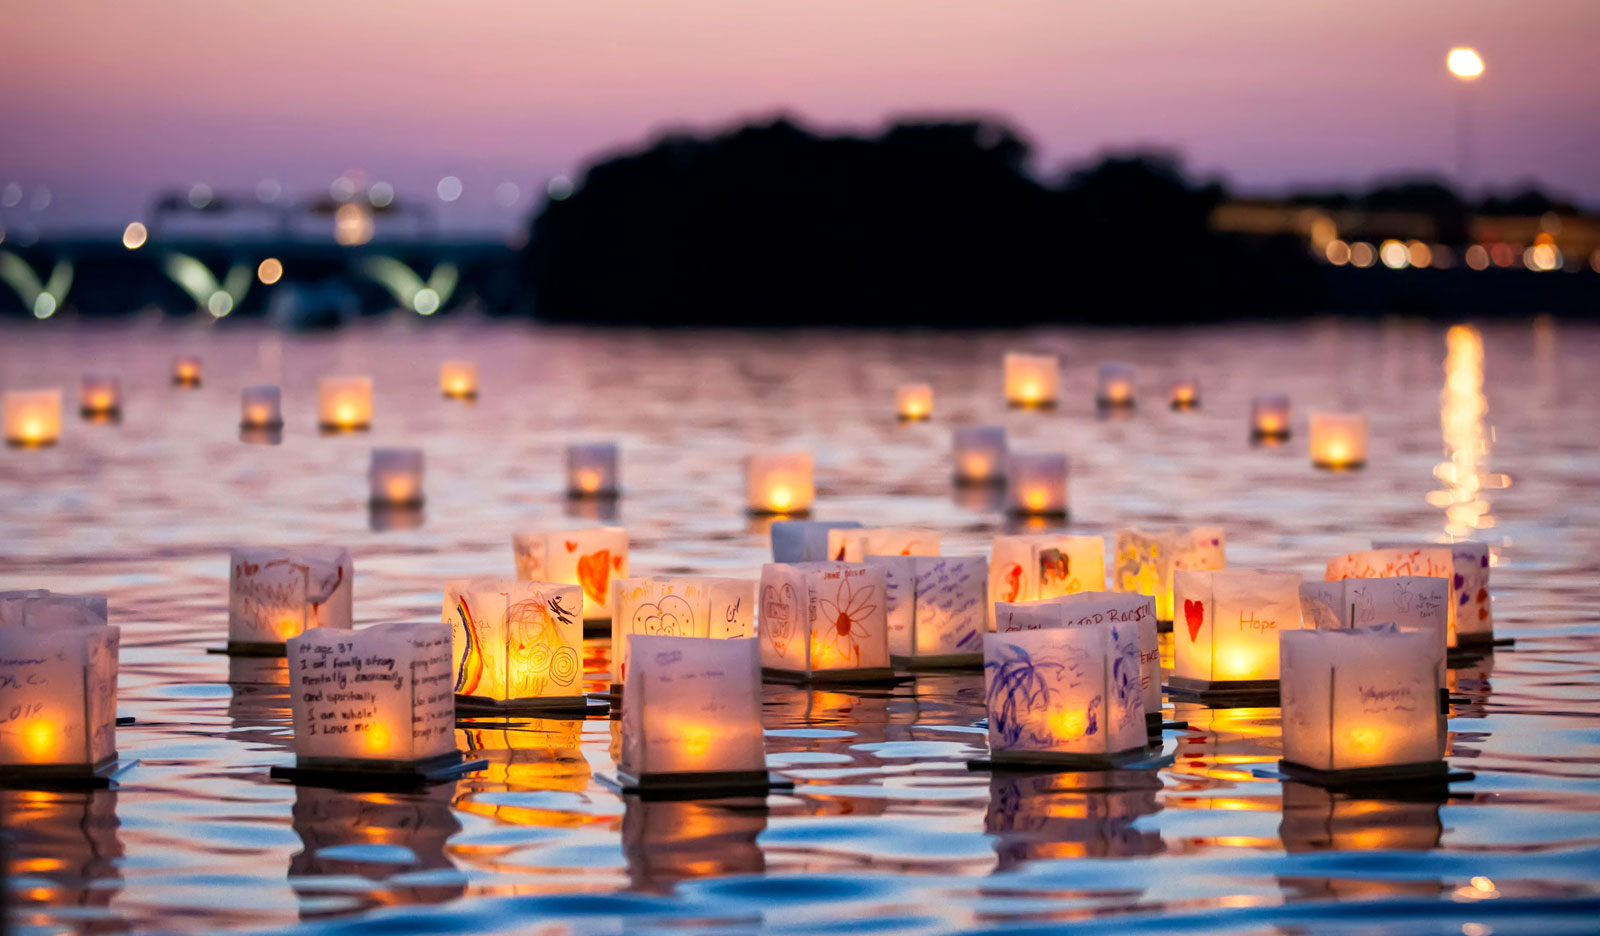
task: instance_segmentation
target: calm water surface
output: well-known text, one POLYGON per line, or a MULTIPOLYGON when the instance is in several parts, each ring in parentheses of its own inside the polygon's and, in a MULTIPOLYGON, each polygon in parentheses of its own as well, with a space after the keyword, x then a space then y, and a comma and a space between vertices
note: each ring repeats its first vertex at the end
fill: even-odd
MULTIPOLYGON (((88 333, 58 322, 0 331, 0 385, 65 384, 69 412, 62 444, 46 451, 0 451, 0 586, 107 592, 123 637, 120 754, 138 761, 113 792, 7 792, 11 921, 22 932, 293 930, 336 932, 739 933, 1154 932, 1593 933, 1600 929, 1600 393, 1600 330, 1542 323, 1495 325, 1482 332, 1484 415, 1477 417, 1470 356, 1459 358, 1446 390, 1445 330, 1430 325, 1330 323, 1169 333, 1049 332, 1025 336, 659 335, 443 323, 380 323, 327 339, 283 338, 243 326, 88 333), (798 783, 794 795, 694 803, 643 803, 602 788, 619 740, 611 720, 525 722, 461 730, 459 744, 490 761, 490 769, 416 795, 358 794, 269 783, 267 768, 293 760, 283 663, 205 654, 225 641, 228 550, 234 544, 345 544, 355 553, 357 623, 436 617, 446 578, 513 573, 509 536, 518 526, 582 522, 561 495, 562 446, 575 440, 619 440, 634 571, 755 575, 768 552, 765 524, 742 515, 739 456, 756 445, 811 447, 818 455, 819 517, 938 527, 948 554, 982 551, 1005 523, 990 505, 949 489, 948 429, 963 421, 1004 421, 1016 446, 1071 452, 1073 529, 1108 534, 1119 524, 1226 523, 1230 565, 1319 573, 1326 558, 1373 540, 1472 533, 1493 543, 1495 623, 1517 645, 1453 673, 1450 762, 1478 773, 1444 800, 1341 799, 1251 773, 1279 756, 1278 710, 1174 708, 1191 726, 1162 739, 1173 766, 1123 777, 995 778, 964 765, 985 750, 980 675, 927 677, 885 694, 766 687, 769 765, 798 783), (365 504, 369 447, 414 443, 427 450, 427 514, 375 523, 365 504), (1373 418, 1370 468, 1333 475, 1309 469, 1303 429, 1313 408, 1364 408, 1373 418), (1033 344, 1062 352, 1064 405, 1051 413, 1008 413, 1000 402, 1000 353, 1033 344), (314 378, 335 373, 372 373, 378 390, 371 433, 321 438, 315 428, 314 378), (282 381, 288 425, 281 446, 242 444, 236 428, 242 384, 282 381), (1127 419, 1098 421, 1091 406, 1094 363, 1135 361, 1146 405, 1127 419), (1290 392, 1301 434, 1282 448, 1251 448, 1244 429, 1250 395, 1290 392), (77 376, 86 369, 121 373, 127 399, 120 425, 88 425, 75 418, 77 376), (439 398, 438 363, 458 355, 479 361, 483 394, 474 405, 439 398), (891 416, 892 386, 925 379, 937 388, 935 421, 902 427, 891 416), (205 357, 206 384, 189 392, 168 385, 169 358, 182 351, 205 357), (1198 375, 1204 407, 1176 414, 1161 405, 1171 377, 1198 375)), ((587 649, 590 688, 602 687, 609 648, 600 640, 587 649)))

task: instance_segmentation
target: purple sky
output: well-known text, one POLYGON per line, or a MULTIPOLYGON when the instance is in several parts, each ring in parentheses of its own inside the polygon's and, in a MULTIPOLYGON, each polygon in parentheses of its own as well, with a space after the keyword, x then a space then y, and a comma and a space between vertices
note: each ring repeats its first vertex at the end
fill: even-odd
POLYGON ((7 228, 117 227, 141 216, 152 192, 203 180, 219 190, 253 190, 260 178, 277 178, 291 194, 323 191, 342 173, 391 183, 402 194, 432 194, 440 177, 454 173, 466 184, 461 201, 439 207, 446 227, 510 230, 553 175, 575 172, 593 153, 635 144, 664 127, 717 127, 741 117, 785 110, 823 127, 874 127, 898 113, 985 113, 1007 118, 1034 142, 1040 169, 1050 174, 1105 149, 1151 144, 1177 149, 1200 171, 1221 174, 1242 191, 1270 193, 1303 183, 1357 183, 1405 170, 1452 171, 1456 83, 1443 68, 1451 45, 1475 45, 1487 61, 1486 75, 1469 89, 1476 127, 1474 182, 1499 187, 1534 178, 1556 191, 1600 204, 1600 1, 1352 0, 1337 3, 1272 0, 1004 0, 533 0, 435 3, 172 0, 42 0, 8 5, 0 66, 0 182, 22 185, 22 204, 0 209, 7 228), (506 208, 492 194, 505 181, 519 186, 521 200, 506 208), (50 189, 49 206, 30 210, 39 185, 50 189))

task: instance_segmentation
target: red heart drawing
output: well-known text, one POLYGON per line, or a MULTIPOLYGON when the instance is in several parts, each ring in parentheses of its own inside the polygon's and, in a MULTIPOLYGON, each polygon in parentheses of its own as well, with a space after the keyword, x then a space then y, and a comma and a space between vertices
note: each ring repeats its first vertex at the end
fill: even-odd
POLYGON ((575 552, 579 544, 574 541, 565 541, 564 544, 568 552, 575 552))
POLYGON ((1190 599, 1185 599, 1184 610, 1187 628, 1192 642, 1197 640, 1198 633, 1203 623, 1204 613, 1204 608, 1201 602, 1190 599))
POLYGON ((611 554, 609 550, 601 550, 597 552, 580 557, 577 563, 577 577, 586 597, 597 603, 603 603, 606 599, 610 575, 611 554))
POLYGON ((612 558, 612 565, 614 570, 620 571, 623 563, 623 556, 620 554, 612 558))

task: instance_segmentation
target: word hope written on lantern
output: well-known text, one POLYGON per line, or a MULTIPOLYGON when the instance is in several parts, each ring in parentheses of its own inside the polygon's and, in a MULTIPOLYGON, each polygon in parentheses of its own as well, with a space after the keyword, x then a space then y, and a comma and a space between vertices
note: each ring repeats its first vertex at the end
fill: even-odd
POLYGON ((189 355, 176 357, 173 362, 172 369, 172 381, 176 386, 191 388, 197 387, 201 385, 203 374, 202 360, 196 356, 189 355))
POLYGON ((442 395, 447 398, 458 399, 472 399, 478 396, 478 383, 477 366, 473 361, 452 360, 441 363, 440 373, 440 386, 442 395))
POLYGON ((1014 407, 1031 408, 1053 407, 1058 402, 1060 361, 1057 355, 1011 352, 1004 355, 1004 389, 1008 404, 1014 407))
POLYGON ((629 638, 631 659, 624 688, 626 701, 621 718, 621 749, 618 765, 624 782, 642 788, 734 783, 763 785, 767 782, 761 712, 761 687, 757 641, 752 638, 719 639, 657 634, 639 634, 629 638))
POLYGON ((1002 634, 1058 627, 1081 627, 1113 624, 1132 629, 1138 639, 1141 695, 1147 720, 1159 722, 1161 710, 1162 672, 1159 635, 1153 600, 1147 596, 1099 591, 1092 591, 1039 600, 1013 603, 1000 603, 995 606, 996 632, 1002 634))
POLYGON ((228 650, 233 653, 282 655, 286 640, 315 627, 350 630, 353 619, 353 563, 349 551, 338 546, 293 548, 236 548, 231 551, 228 614, 228 650))
POLYGON ((1364 466, 1367 460, 1367 417, 1360 413, 1313 412, 1310 417, 1310 454, 1314 467, 1333 470, 1355 469, 1364 466))
POLYGON ((1121 408, 1130 407, 1135 404, 1135 370, 1131 365, 1120 363, 1102 363, 1097 370, 1097 384, 1096 403, 1103 408, 1121 408))
POLYGON ((318 383, 318 399, 319 425, 322 430, 334 432, 362 430, 370 427, 373 411, 373 385, 370 377, 357 376, 353 377, 331 377, 321 378, 318 383))
POLYGON ((120 414, 122 399, 120 382, 117 377, 103 374, 84 374, 80 381, 80 414, 87 418, 106 417, 114 417, 120 414))
POLYGON ((840 562, 786 564, 772 563, 762 567, 757 632, 760 638, 762 667, 777 677, 800 681, 892 678, 888 643, 885 569, 880 567, 840 562))
POLYGON ((1067 489, 1069 465, 1067 456, 1063 453, 1037 452, 1026 453, 1014 452, 1007 457, 1007 473, 1006 504, 1008 512, 1019 515, 1052 516, 1066 516, 1068 512, 1068 498, 1067 489))
POLYGON ((803 514, 809 512, 814 498, 813 469, 812 454, 808 451, 754 453, 746 457, 745 464, 747 510, 754 514, 803 514))
POLYGON ((120 629, 107 624, 105 597, 59 595, 43 590, 0 592, 0 717, 0 775, 35 776, 91 774, 115 762, 115 716, 120 629))
POLYGON ((629 555, 627 530, 621 527, 594 527, 579 529, 525 532, 513 535, 513 556, 518 580, 580 586, 582 593, 582 619, 590 622, 611 621, 613 606, 613 580, 629 576, 629 555))
POLYGON ((419 507, 424 503, 423 484, 424 462, 423 451, 418 448, 373 448, 369 470, 369 485, 372 505, 382 507, 419 507))
POLYGON ((988 561, 982 556, 896 555, 866 555, 866 564, 884 569, 886 614, 891 661, 917 669, 975 666, 981 664, 982 636, 987 630, 986 595, 988 561))
POLYGON ((567 446, 566 453, 567 490, 569 497, 614 497, 619 493, 618 448, 614 443, 593 443, 567 446))
POLYGON ((580 587, 543 582, 474 579, 447 582, 441 619, 451 628, 451 658, 455 663, 454 694, 470 701, 544 703, 573 703, 582 701, 582 596, 580 587))
POLYGON ((923 383, 901 384, 896 389, 896 410, 898 418, 903 421, 922 421, 931 418, 933 410, 933 390, 931 385, 923 383))
POLYGON ((1008 450, 1006 433, 1003 426, 994 425, 958 426, 952 433, 952 454, 955 466, 954 478, 958 484, 998 484, 1004 482, 1008 450))
POLYGON ((754 637, 757 581, 744 579, 683 575, 621 578, 616 581, 612 619, 612 647, 614 688, 620 688, 626 681, 631 639, 637 635, 661 635, 721 639, 754 637))
POLYGON ((1279 676, 1278 641, 1281 633, 1301 629, 1299 574, 1227 569, 1210 571, 1181 570, 1174 573, 1174 595, 1177 608, 1174 626, 1174 670, 1172 688, 1202 692, 1214 689, 1270 689, 1279 676))
POLYGON ((1251 405, 1251 432, 1254 439, 1264 441, 1281 441, 1289 438, 1291 434, 1291 410, 1289 396, 1280 394, 1254 396, 1251 405))
POLYGON ((241 417, 240 428, 245 429, 277 429, 283 426, 281 406, 281 388, 275 385, 254 385, 241 388, 241 417))
POLYGON ((54 445, 59 439, 62 422, 62 394, 59 388, 46 389, 10 390, 0 394, 0 411, 3 415, 5 438, 8 445, 27 448, 54 445))

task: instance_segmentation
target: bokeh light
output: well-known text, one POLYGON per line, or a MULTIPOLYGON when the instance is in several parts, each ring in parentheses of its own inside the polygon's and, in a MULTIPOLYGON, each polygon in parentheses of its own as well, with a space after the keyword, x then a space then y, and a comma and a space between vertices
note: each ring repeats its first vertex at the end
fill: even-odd
POLYGON ((413 299, 413 308, 420 314, 426 316, 431 315, 439 309, 441 303, 439 294, 434 289, 425 287, 417 291, 413 299))
POLYGON ((1351 259, 1351 250, 1349 245, 1344 241, 1336 239, 1327 243, 1325 250, 1325 255, 1328 262, 1336 266, 1343 266, 1349 263, 1351 259))
POLYGON ((1350 259, 1351 264, 1359 268, 1371 268, 1377 260, 1377 253, 1373 246, 1369 243, 1362 241, 1350 245, 1351 254, 1350 259))
POLYGON ((372 184, 368 190, 368 199, 371 205, 381 208, 389 206, 393 202, 395 195, 395 190, 389 182, 379 181, 372 184))
POLYGON ((1472 270, 1481 271, 1487 269, 1491 262, 1489 252, 1482 244, 1473 244, 1466 250, 1465 261, 1472 270))
POLYGON ((1428 245, 1418 240, 1412 240, 1406 243, 1407 258, 1410 265, 1419 268, 1426 268, 1432 263, 1432 252, 1428 245))
POLYGON ((141 247, 146 243, 148 236, 147 228, 141 222, 133 221, 126 226, 122 235, 122 243, 126 249, 135 250, 141 247))
POLYGON ((517 184, 507 181, 498 185, 494 192, 494 198, 497 204, 508 208, 513 207, 521 200, 521 189, 517 184))
POLYGON ((360 246, 370 241, 375 231, 369 208, 352 202, 341 205, 335 213, 334 224, 334 235, 336 243, 342 246, 360 246))
POLYGON ((1393 239, 1382 242, 1379 251, 1379 257, 1386 267, 1397 270, 1405 268, 1409 262, 1409 254, 1405 244, 1393 239))
POLYGON ((258 279, 262 284, 271 285, 279 281, 283 274, 283 265, 277 258, 267 257, 258 265, 257 274, 258 279))
POLYGON ((464 186, 460 179, 452 175, 444 176, 437 184, 436 192, 439 199, 447 203, 452 203, 458 200, 464 192, 464 186))
POLYGON ((52 316, 57 310, 58 305, 55 297, 47 292, 42 292, 36 297, 33 307, 33 314, 38 319, 46 319, 52 316))
POLYGON ((205 209, 213 201, 214 193, 211 187, 205 183, 195 183, 189 190, 187 197, 188 202, 193 209, 200 210, 205 209))
POLYGON ((1466 81, 1474 80, 1484 73, 1484 63, 1477 51, 1469 47, 1455 47, 1450 50, 1447 56, 1447 66, 1451 73, 1459 79, 1466 81))
POLYGON ((546 189, 547 194, 550 199, 556 201, 565 200, 573 194, 574 188, 572 181, 566 175, 557 175, 549 180, 546 189))
POLYGON ((274 203, 282 194, 283 189, 281 184, 278 180, 269 177, 261 179, 258 183, 255 190, 258 201, 264 204, 274 203))
POLYGON ((222 290, 217 290, 207 299, 207 308, 211 315, 217 318, 225 317, 233 310, 234 300, 230 294, 222 290))

